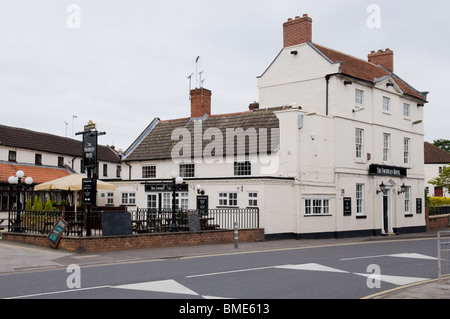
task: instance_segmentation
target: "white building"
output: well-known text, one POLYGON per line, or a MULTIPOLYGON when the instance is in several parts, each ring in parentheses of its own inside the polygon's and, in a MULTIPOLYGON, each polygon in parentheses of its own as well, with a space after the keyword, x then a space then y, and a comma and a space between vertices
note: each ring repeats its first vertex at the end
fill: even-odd
POLYGON ((424 149, 425 147, 425 185, 428 195, 432 197, 450 197, 450 190, 444 189, 431 184, 428 182, 439 176, 443 168, 450 165, 450 153, 437 147, 430 143, 425 142, 424 149))
POLYGON ((202 88, 191 91, 191 118, 165 121, 156 118, 126 152, 122 167, 122 180, 119 185, 120 203, 140 207, 171 208, 170 192, 149 192, 144 183, 156 181, 170 181, 170 171, 177 171, 189 185, 189 190, 179 194, 179 204, 186 208, 196 208, 196 184, 202 185, 209 196, 209 208, 223 207, 234 208, 258 207, 260 211, 260 224, 268 238, 319 238, 378 235, 382 234, 425 231, 424 197, 423 126, 423 107, 428 93, 417 91, 393 72, 393 52, 389 49, 370 53, 367 61, 312 43, 312 20, 306 15, 284 23, 284 47, 258 80, 260 98, 259 105, 251 103, 249 111, 236 114, 211 115, 211 91, 202 88))

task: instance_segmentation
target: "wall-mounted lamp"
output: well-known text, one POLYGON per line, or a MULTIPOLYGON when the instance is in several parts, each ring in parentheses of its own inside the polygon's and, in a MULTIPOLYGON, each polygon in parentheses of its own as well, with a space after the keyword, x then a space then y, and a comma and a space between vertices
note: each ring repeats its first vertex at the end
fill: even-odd
POLYGON ((377 191, 377 194, 381 193, 386 194, 387 194, 387 189, 383 182, 379 185, 380 189, 381 190, 377 191))
POLYGON ((244 187, 242 186, 238 186, 237 189, 238 191, 243 192, 244 191, 244 187))
POLYGON ((345 82, 344 80, 344 85, 351 85, 354 83, 351 81, 346 80, 345 82))
POLYGON ((405 186, 404 182, 402 186, 401 185, 401 189, 402 190, 398 191, 398 195, 399 195, 406 192, 407 188, 407 186, 405 186))
POLYGON ((197 194, 202 195, 206 194, 205 193, 205 189, 204 191, 203 185, 202 187, 199 183, 198 185, 196 185, 195 189, 197 190, 197 194))

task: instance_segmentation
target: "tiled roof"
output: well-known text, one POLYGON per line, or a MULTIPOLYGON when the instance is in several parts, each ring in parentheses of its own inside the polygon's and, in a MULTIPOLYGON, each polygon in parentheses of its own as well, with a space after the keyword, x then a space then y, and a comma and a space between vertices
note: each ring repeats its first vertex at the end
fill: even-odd
POLYGON ((33 178, 34 183, 38 184, 54 180, 55 179, 66 176, 71 174, 64 168, 41 167, 43 166, 27 165, 16 164, 6 163, 0 163, 0 183, 8 183, 8 178, 11 176, 15 176, 18 170, 22 170, 25 174, 24 178, 29 177, 33 178))
POLYGON ((450 152, 448 152, 439 148, 432 144, 427 142, 424 143, 425 164, 450 164, 450 152))
MULTIPOLYGON (((25 129, 0 125, 0 146, 12 147, 64 155, 76 156, 81 157, 82 155, 82 142, 74 139, 59 136, 25 129)), ((98 157, 100 161, 115 162, 119 162, 120 159, 112 149, 106 146, 98 145, 98 157)))
POLYGON ((392 77, 396 83, 404 93, 404 94, 409 95, 424 101, 426 100, 426 96, 412 87, 407 83, 395 74, 390 72, 386 69, 375 64, 369 62, 340 52, 332 49, 330 49, 314 43, 309 43, 311 45, 326 57, 333 63, 342 62, 341 67, 341 73, 353 77, 374 83, 376 79, 388 76, 392 76, 392 77))
MULTIPOLYGON (((203 134, 210 128, 209 132, 220 130, 223 138, 223 156, 227 155, 226 150, 226 143, 227 129, 241 129, 244 131, 254 128, 256 133, 255 140, 251 139, 245 143, 245 150, 239 149, 236 144, 236 138, 234 148, 236 154, 249 154, 251 149, 250 145, 257 144, 257 151, 266 150, 266 154, 270 154, 275 149, 279 146, 279 139, 278 130, 274 130, 274 139, 278 142, 273 146, 271 142, 272 138, 271 135, 272 129, 279 129, 279 120, 274 113, 274 109, 249 111, 238 113, 219 115, 212 115, 201 121, 201 125, 203 134), (267 129, 267 140, 261 139, 259 137, 260 129, 267 129), (259 143, 266 143, 264 145, 259 143)), ((194 157, 194 122, 188 118, 173 120, 161 121, 157 124, 131 153, 126 157, 125 161, 157 160, 172 159, 171 153, 174 146, 180 142, 181 138, 177 137, 172 141, 171 137, 173 132, 178 128, 184 128, 190 131, 191 139, 191 156, 194 157)), ((204 137, 202 145, 202 152, 208 144, 212 143, 211 139, 204 137)), ((214 156, 217 154, 210 154, 214 156)))

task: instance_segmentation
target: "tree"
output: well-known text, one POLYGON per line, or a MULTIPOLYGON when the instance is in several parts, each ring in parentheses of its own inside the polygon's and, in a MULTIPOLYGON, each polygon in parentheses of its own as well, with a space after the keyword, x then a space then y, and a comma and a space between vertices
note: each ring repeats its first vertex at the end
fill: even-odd
POLYGON ((434 146, 438 147, 448 152, 450 152, 450 140, 444 139, 440 139, 438 140, 434 140, 433 145, 434 143, 434 146))
POLYGON ((431 184, 438 187, 445 188, 450 191, 450 166, 445 166, 447 167, 444 167, 438 177, 437 177, 430 181, 428 182, 431 184))
POLYGON ((46 202, 44 210, 46 211, 50 211, 53 210, 52 201, 51 203, 50 198, 48 198, 46 202))

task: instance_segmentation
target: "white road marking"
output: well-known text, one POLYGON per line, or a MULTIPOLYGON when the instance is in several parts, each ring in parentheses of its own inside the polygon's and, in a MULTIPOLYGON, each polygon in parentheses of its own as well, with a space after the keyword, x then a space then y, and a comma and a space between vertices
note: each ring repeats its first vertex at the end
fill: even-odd
POLYGON ((401 286, 410 284, 425 281, 430 279, 428 278, 409 277, 399 276, 381 275, 377 275, 366 273, 353 273, 353 274, 374 279, 374 280, 378 280, 401 286))
POLYGON ((308 263, 310 264, 290 265, 277 266, 274 268, 281 269, 288 269, 299 270, 320 271, 324 272, 345 273, 349 273, 349 272, 329 267, 325 266, 315 263, 308 263))
POLYGON ((381 255, 363 256, 359 257, 345 258, 339 260, 342 261, 355 260, 362 259, 368 259, 373 258, 388 257, 407 258, 421 259, 432 260, 437 260, 437 258, 425 255, 414 253, 401 253, 397 254, 391 254, 381 255))
POLYGON ((122 289, 137 290, 145 291, 160 292, 178 294, 195 295, 199 295, 199 294, 173 280, 163 280, 161 281, 146 282, 133 284, 117 286, 113 286, 112 288, 122 289))

